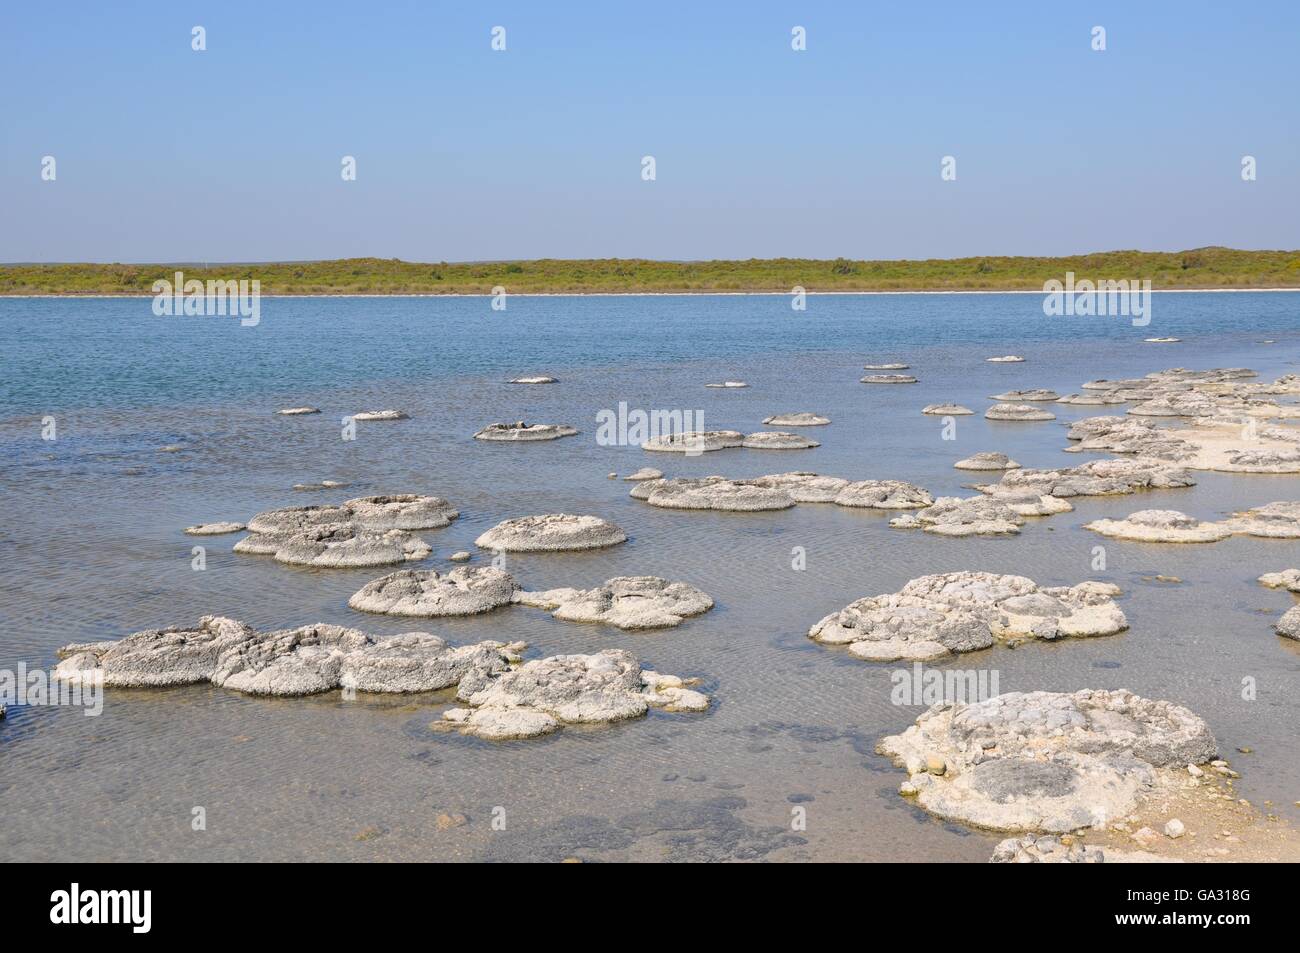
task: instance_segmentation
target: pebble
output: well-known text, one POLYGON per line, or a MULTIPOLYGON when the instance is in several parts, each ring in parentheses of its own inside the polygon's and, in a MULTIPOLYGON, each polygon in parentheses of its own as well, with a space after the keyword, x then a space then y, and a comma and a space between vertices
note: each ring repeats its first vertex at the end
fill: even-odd
POLYGON ((1168 821, 1163 829, 1167 837, 1176 839, 1184 835, 1186 831, 1185 825, 1180 820, 1175 818, 1168 821))

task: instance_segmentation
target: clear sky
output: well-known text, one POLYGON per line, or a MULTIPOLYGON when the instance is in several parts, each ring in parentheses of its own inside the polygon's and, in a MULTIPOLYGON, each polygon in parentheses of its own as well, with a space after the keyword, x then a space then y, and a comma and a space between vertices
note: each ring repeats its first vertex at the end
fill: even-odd
POLYGON ((434 261, 552 257, 742 258, 775 256, 905 258, 1009 254, 1048 255, 1125 248, 1174 250, 1211 244, 1250 248, 1300 248, 1300 3, 1290 0, 1231 3, 1171 2, 613 2, 260 2, 4 1, 0 19, 0 261, 250 261, 372 256, 434 261), (1241 181, 1244 155, 1257 158, 1257 181, 1241 181), (793 26, 807 28, 807 50, 791 50, 793 26), (491 29, 506 27, 506 51, 491 50, 491 29), (956 157, 956 181, 941 180, 941 159, 956 157), (345 154, 357 158, 356 181, 340 177, 345 154), (206 51, 190 49, 195 24, 206 28, 206 51), (655 156, 656 180, 642 180, 641 159, 655 156), (1096 25, 1106 27, 1106 51, 1091 49, 1096 25), (55 181, 41 180, 44 156, 55 157, 55 181))

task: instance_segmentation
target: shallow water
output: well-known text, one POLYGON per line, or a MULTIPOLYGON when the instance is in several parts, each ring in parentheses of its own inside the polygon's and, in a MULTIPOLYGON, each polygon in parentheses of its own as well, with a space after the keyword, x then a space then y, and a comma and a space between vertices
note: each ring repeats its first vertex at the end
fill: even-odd
POLYGON ((511 298, 502 313, 482 299, 265 299, 257 328, 229 318, 155 318, 147 300, 1 300, 0 507, 0 668, 52 665, 56 647, 224 613, 265 628, 328 620, 383 634, 424 628, 458 641, 525 639, 531 657, 626 646, 657 671, 700 678, 715 704, 706 715, 669 714, 498 745, 429 730, 451 695, 263 700, 208 687, 109 692, 99 718, 68 708, 12 707, 0 728, 0 853, 10 859, 750 859, 985 860, 998 837, 937 822, 896 795, 903 774, 873 752, 877 737, 903 729, 922 709, 890 704, 892 664, 867 664, 805 638, 812 622, 862 596, 893 590, 922 573, 966 569, 1022 573, 1045 585, 1099 578, 1120 584, 1131 630, 1114 637, 988 649, 939 666, 997 671, 1000 690, 1123 688, 1184 703, 1205 717, 1242 775, 1242 795, 1300 820, 1300 649, 1270 629, 1294 597, 1256 585, 1260 573, 1300 565, 1300 543, 1239 537, 1211 545, 1158 546, 1106 541, 1107 570, 1095 573, 1089 520, 1158 505, 1205 517, 1300 494, 1295 477, 1201 474, 1195 488, 1076 501, 1075 512, 1029 522, 1016 539, 948 539, 888 528, 889 514, 810 504, 770 514, 691 513, 657 509, 626 497, 631 484, 606 478, 649 465, 674 475, 748 476, 799 469, 855 478, 902 478, 949 495, 981 476, 951 469, 952 461, 980 450, 1003 450, 1026 466, 1075 465, 1090 455, 1065 454, 1064 422, 1113 410, 1049 404, 1058 421, 1009 424, 959 417, 953 442, 920 406, 950 399, 981 412, 1001 390, 1046 386, 1068 394, 1089 378, 1136 376, 1167 367, 1251 366, 1265 378, 1296 372, 1300 296, 1289 294, 1157 294, 1149 327, 1110 318, 1045 319, 1038 296, 813 296, 802 314, 777 296, 511 298), (501 518, 544 512, 592 512, 621 524, 631 541, 597 553, 511 556, 507 567, 526 588, 591 585, 616 574, 654 574, 689 581, 713 595, 716 609, 675 629, 639 634, 562 622, 518 605, 473 618, 424 622, 355 613, 345 600, 382 570, 304 570, 230 552, 238 536, 187 538, 183 526, 379 492, 438 493, 462 511, 450 528, 425 532, 435 569, 501 518), (701 411, 706 427, 757 431, 773 412, 817 411, 835 422, 803 431, 823 444, 808 451, 727 450, 691 458, 595 443, 597 409, 628 407, 701 411), (576 424, 579 436, 530 446, 491 445, 469 439, 484 423, 517 419, 576 424), (918 385, 859 385, 863 363, 907 361, 918 385), (359 424, 356 441, 340 440, 341 416, 390 406, 408 411, 410 421, 359 424), (539 372, 561 378, 556 386, 506 386, 504 378, 539 372), (350 481, 344 490, 295 493, 290 486, 326 478, 350 481), (273 410, 307 402, 323 414, 282 419, 273 410), (439 831, 439 813, 465 814, 468 824, 439 831), (706 381, 745 379, 744 390, 704 389, 706 381), (986 364, 988 355, 1022 353, 1025 364, 986 364), (191 570, 192 546, 207 547, 207 570, 191 570), (41 440, 43 417, 55 417, 58 440, 41 440), (807 830, 791 831, 792 808, 806 810, 807 830), (1242 678, 1257 679, 1258 698, 1241 699, 1242 678), (207 830, 191 830, 192 808, 205 808, 207 830), (1185 338, 1177 346, 1140 343, 1165 334, 1185 338), (793 548, 806 549, 807 570, 792 569, 793 548))

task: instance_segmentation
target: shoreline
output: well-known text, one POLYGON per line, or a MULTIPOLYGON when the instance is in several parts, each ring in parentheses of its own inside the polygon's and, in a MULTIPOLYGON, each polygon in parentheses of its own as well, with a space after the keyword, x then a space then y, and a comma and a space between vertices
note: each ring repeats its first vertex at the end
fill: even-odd
MULTIPOLYGON (((507 289, 506 297, 668 297, 751 296, 792 297, 792 291, 656 291, 542 292, 530 291, 512 292, 507 289)), ((885 290, 803 291, 804 296, 977 295, 1043 295, 1052 293, 1036 289, 1011 289, 995 290, 973 289, 935 290, 916 289, 912 290, 885 290)), ((264 298, 495 298, 492 292, 390 293, 317 292, 313 293, 279 292, 258 293, 264 298)), ((32 294, 0 293, 0 299, 152 299, 158 295, 147 293, 131 294, 55 292, 32 294)), ((1298 287, 1225 288, 1221 287, 1152 289, 1150 294, 1205 293, 1291 293, 1300 292, 1298 287)))

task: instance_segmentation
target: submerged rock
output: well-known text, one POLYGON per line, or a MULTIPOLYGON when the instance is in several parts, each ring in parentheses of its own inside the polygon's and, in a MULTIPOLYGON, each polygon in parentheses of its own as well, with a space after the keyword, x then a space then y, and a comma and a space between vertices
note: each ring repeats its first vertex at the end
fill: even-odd
POLYGON ((297 533, 283 534, 253 534, 235 545, 234 551, 243 554, 269 554, 282 563, 324 568, 384 566, 425 559, 432 551, 425 541, 402 530, 368 530, 352 524, 309 528, 297 533))
POLYGON ((909 365, 905 363, 882 363, 878 364, 867 364, 863 365, 863 370, 904 370, 909 369, 909 365))
POLYGON ((713 601, 706 593, 684 582, 674 582, 653 576, 624 576, 609 579, 596 588, 585 590, 566 588, 537 592, 516 591, 514 601, 524 605, 553 610, 553 616, 564 621, 609 623, 623 629, 637 630, 677 626, 687 617, 701 614, 713 607, 713 601))
POLYGON ((1131 814, 1147 797, 1185 782, 1174 780, 1175 771, 1213 760, 1218 745, 1206 723, 1187 709, 1167 701, 1146 699, 1127 691, 1081 690, 1073 693, 1013 692, 968 704, 939 704, 926 711, 903 734, 882 738, 876 749, 908 772, 920 807, 941 818, 992 830, 1061 833, 1087 827, 1098 827, 1131 814), (927 771, 929 762, 938 760, 945 767, 941 775, 927 771))
POLYGON ((545 514, 505 520, 476 538, 476 545, 489 550, 515 552, 568 551, 601 548, 625 542, 627 537, 618 526, 607 520, 591 515, 545 514))
POLYGON ((1119 593, 1118 587, 1088 581, 1072 587, 1039 587, 1028 577, 969 571, 928 575, 911 580, 900 591, 859 599, 837 613, 826 616, 810 629, 809 637, 824 644, 845 645, 854 656, 872 661, 927 660, 990 647, 998 640, 1046 639, 1116 634, 1128 627, 1126 618, 1112 598, 1119 593))
POLYGON ((204 616, 197 626, 146 630, 117 641, 67 646, 59 650, 61 660, 52 677, 71 683, 97 678, 110 687, 161 687, 209 682, 218 686, 254 695, 301 696, 346 687, 368 692, 427 692, 449 687, 469 678, 478 684, 507 671, 525 645, 491 641, 456 647, 429 633, 410 633, 380 640, 358 630, 323 624, 261 633, 246 624, 223 617, 204 616))
POLYGON ((309 484, 301 483, 292 485, 292 489, 296 491, 314 491, 343 488, 350 485, 346 482, 326 479, 314 484, 309 484))
POLYGON ((775 415, 764 419, 763 424, 780 427, 806 427, 830 425, 831 419, 813 413, 801 412, 775 415))
POLYGON ((247 528, 244 523, 226 521, 201 524, 185 528, 184 533, 191 535, 220 535, 243 531, 247 528))
POLYGON ((1056 419, 1055 415, 1046 410, 1026 404, 1018 404, 1000 403, 989 408, 984 415, 985 419, 1005 421, 1044 421, 1056 419))
POLYGON ((409 419, 408 415, 404 412, 396 410, 389 409, 377 411, 365 411, 353 414, 352 419, 356 421, 392 421, 409 419))
POLYGON ((711 388, 727 388, 731 389, 738 388, 744 388, 749 386, 746 382, 733 380, 728 380, 720 383, 706 383, 704 387, 711 388))
POLYGON ((513 384, 546 384, 557 383, 559 379, 548 376, 531 376, 529 377, 522 377, 511 379, 507 382, 513 384))
POLYGON ((1024 357, 1015 355, 1004 355, 987 358, 985 362, 996 363, 1018 363, 1026 361, 1024 357))
POLYGON ((967 415, 973 415, 974 411, 961 405, 953 403, 941 403, 927 405, 922 409, 922 413, 928 415, 952 416, 967 415))
POLYGON ((834 502, 842 506, 881 509, 912 509, 928 506, 934 501, 929 492, 922 488, 907 482, 894 480, 868 480, 849 483, 836 496, 834 502))
POLYGON ((667 434, 651 438, 641 444, 642 449, 650 451, 679 452, 691 454, 740 447, 744 441, 744 435, 736 431, 722 430, 720 431, 689 431, 667 434))
POLYGON ((979 471, 1019 469, 1021 465, 1004 454, 999 452, 980 452, 953 464, 956 469, 979 471))
POLYGON ((912 384, 917 383, 917 378, 910 375, 896 374, 875 374, 865 376, 860 379, 860 383, 875 384, 912 384))
POLYGON ((643 716, 651 706, 670 711, 703 711, 710 703, 705 695, 685 687, 682 679, 641 669, 635 657, 623 650, 609 649, 590 655, 564 655, 529 661, 514 669, 490 676, 482 685, 473 686, 463 680, 457 696, 471 707, 451 709, 443 714, 448 726, 467 734, 493 741, 539 736, 557 730, 564 724, 612 722, 643 716))
POLYGON ((348 605, 357 610, 392 615, 426 617, 457 616, 480 614, 510 603, 517 586, 510 574, 493 567, 459 567, 444 574, 433 570, 400 570, 368 583, 348 600, 348 605))
POLYGON ((568 425, 544 424, 528 424, 521 420, 511 423, 492 423, 474 434, 475 439, 490 441, 519 442, 552 440, 577 434, 577 429, 568 425))
POLYGON ((661 470, 649 467, 643 467, 623 478, 624 481, 635 482, 660 479, 664 476, 661 470))
POLYGON ((248 522, 246 527, 251 533, 266 534, 290 534, 314 528, 343 525, 353 521, 353 511, 346 505, 311 505, 298 507, 287 507, 263 512, 255 515, 248 522))
POLYGON ((321 412, 318 408, 306 406, 294 407, 281 409, 276 412, 279 415, 291 416, 317 414, 321 412))
POLYGON ((1232 531, 1222 524, 1198 520, 1178 511, 1170 510, 1152 509, 1135 512, 1123 520, 1102 519, 1087 523, 1083 527, 1105 536, 1127 540, 1149 542, 1182 543, 1214 542, 1232 536, 1232 531))
POLYGON ((819 442, 795 433, 783 432, 756 432, 746 436, 742 443, 743 447, 751 449, 785 450, 814 448, 820 446, 819 442))
POLYGON ((1059 395, 1054 391, 1049 389, 1028 389, 1026 390, 1014 390, 992 396, 991 399, 1010 403, 1029 402, 1054 402, 1060 399, 1059 395))

